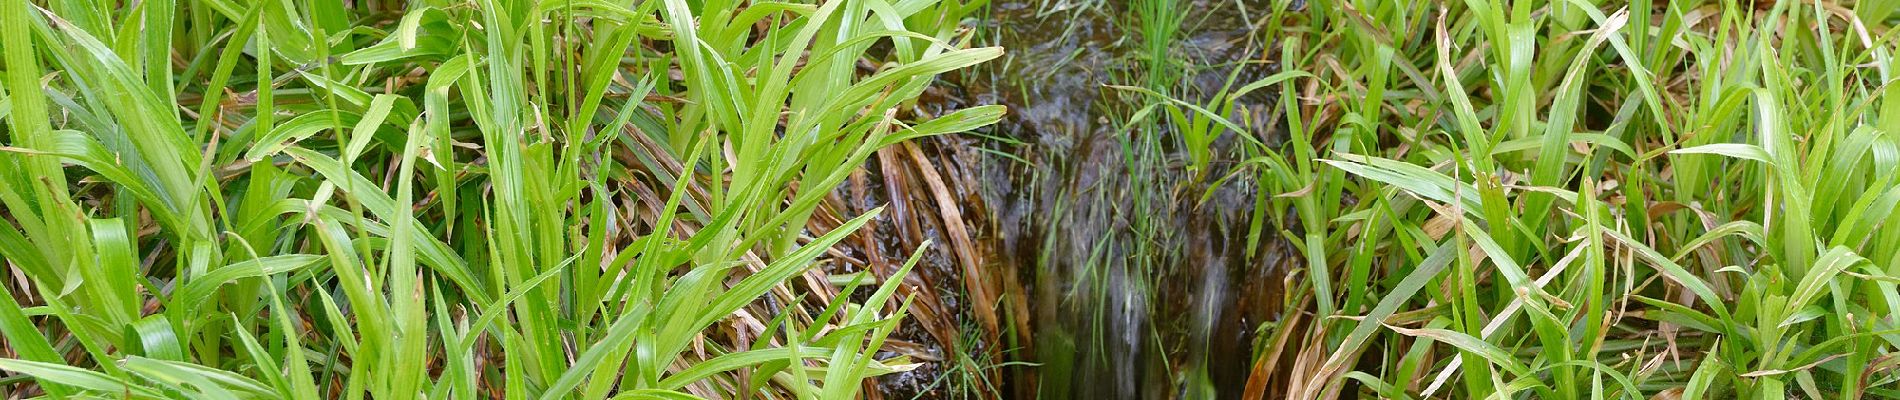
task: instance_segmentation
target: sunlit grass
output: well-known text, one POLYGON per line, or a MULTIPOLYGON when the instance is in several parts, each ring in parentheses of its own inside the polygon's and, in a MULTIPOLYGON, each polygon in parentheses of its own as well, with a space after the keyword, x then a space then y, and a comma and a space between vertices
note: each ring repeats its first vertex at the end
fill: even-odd
MULTIPOLYGON (((983 128, 1003 118, 1002 106, 979 106, 930 117, 913 105, 938 76, 1002 57, 1001 48, 975 47, 962 22, 987 3, 980 0, 309 1, 149 0, 130 2, 0 0, 0 253, 8 279, 0 285, 1 393, 59 398, 857 398, 872 378, 919 366, 884 345, 912 304, 898 287, 924 250, 884 272, 826 275, 851 257, 835 248, 881 214, 850 215, 828 199, 879 151, 907 140, 983 128)), ((1106 173, 1113 187, 1036 187, 1039 245, 1036 297, 1018 298, 964 257, 959 313, 936 322, 958 326, 945 354, 929 387, 953 397, 1096 394, 1316 398, 1899 398, 1900 256, 1900 102, 1892 98, 1895 2, 1292 1, 1023 0, 1024 14, 1047 19, 1047 32, 984 34, 1068 42, 1001 88, 1030 95, 1037 82, 1085 68, 1106 68, 1076 101, 1071 137, 1108 131, 1114 159, 1037 171, 1106 173), (1195 270, 1187 255, 1207 248, 1180 222, 1215 211, 1250 217, 1218 230, 1249 246, 1239 268, 1285 268, 1280 313, 1260 324, 1244 393, 1216 383, 1201 355, 1209 314, 1183 315, 1169 302, 1202 294, 1166 280, 1195 270), (1217 37, 1232 60, 1208 60, 1182 50, 1212 13, 1239 13, 1245 36, 1217 37), (1251 196, 1251 210, 1209 210, 1223 189, 1251 196)), ((1045 144, 999 131, 988 154, 1025 170, 1076 160, 1028 153, 1045 144)))
POLYGON ((1900 300, 1892 279, 1900 270, 1900 230, 1891 227, 1896 204, 1900 114, 1888 92, 1892 62, 1891 2, 1656 2, 1316 2, 1296 13, 1276 14, 1280 68, 1305 73, 1280 86, 1288 140, 1257 167, 1278 188, 1271 207, 1292 209, 1300 218, 1279 224, 1308 260, 1290 300, 1317 314, 1305 323, 1269 325, 1275 331, 1293 330, 1287 347, 1263 347, 1261 360, 1291 377, 1287 386, 1249 389, 1298 397, 1479 398, 1846 398, 1894 396, 1895 309, 1900 300))
POLYGON ((909 139, 969 130, 996 122, 1002 107, 975 107, 920 122, 896 117, 940 74, 996 58, 1001 48, 971 48, 959 22, 973 7, 960 1, 747 2, 712 0, 362 3, 195 0, 120 3, 0 1, 0 51, 5 57, 5 146, 0 153, 0 251, 13 278, 0 287, 0 333, 14 358, 0 360, 0 368, 33 378, 0 391, 65 397, 164 398, 851 398, 867 378, 915 367, 910 359, 877 355, 909 303, 894 294, 911 263, 887 276, 840 287, 822 276, 827 250, 878 213, 819 218, 821 200, 878 149, 909 139))

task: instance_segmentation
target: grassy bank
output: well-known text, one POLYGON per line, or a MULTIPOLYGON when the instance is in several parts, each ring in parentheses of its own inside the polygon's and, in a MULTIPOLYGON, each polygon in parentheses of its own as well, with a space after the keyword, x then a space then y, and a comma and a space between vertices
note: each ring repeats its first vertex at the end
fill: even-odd
POLYGON ((1278 3, 1267 32, 1282 46, 1267 60, 1298 76, 1277 87, 1287 144, 1265 147, 1255 171, 1279 193, 1267 202, 1288 240, 1306 257, 1287 299, 1306 311, 1266 325, 1248 394, 1333 397, 1582 398, 1851 398, 1896 396, 1893 350, 1900 345, 1893 313, 1900 308, 1900 230, 1894 226, 1900 162, 1900 103, 1888 90, 1893 79, 1893 2, 1464 2, 1313 2, 1300 8, 1278 3))
POLYGON ((1893 97, 1896 1, 1272 1, 694 0, 0 1, 0 330, 0 394, 18 397, 236 399, 263 398, 885 398, 893 389, 876 378, 911 373, 924 394, 960 398, 1900 398, 1900 217, 1900 98, 1893 97), (963 77, 971 92, 932 91, 937 77, 996 60, 994 68, 963 77), (1003 167, 961 164, 940 154, 979 154, 1003 167), (974 130, 982 134, 920 146, 910 140, 974 130), (973 38, 1026 45, 1008 55, 973 38))
POLYGON ((912 298, 900 283, 912 264, 852 266, 833 247, 879 214, 849 215, 826 197, 878 150, 911 139, 962 131, 996 122, 1002 107, 975 107, 940 116, 921 115, 910 107, 936 75, 996 58, 998 48, 971 48, 958 23, 973 8, 961 0, 900 2, 568 1, 389 2, 162 0, 131 2, 0 0, 0 53, 4 53, 4 136, 0 136, 0 249, 11 279, 0 285, 0 332, 6 339, 4 391, 25 396, 144 398, 852 398, 871 385, 867 378, 917 367, 911 358, 877 355, 912 298))
MULTIPOLYGON (((1056 228, 1032 265, 1045 293, 1033 306, 1059 317, 1042 320, 1041 366, 1022 375, 1046 397, 1435 398, 1900 398, 1894 350, 1900 347, 1899 222, 1900 104, 1890 96, 1896 43, 1893 2, 1291 1, 1257 2, 1034 2, 1036 26, 1055 46, 1027 40, 1028 76, 1092 76, 1096 97, 1037 92, 1056 80, 999 77, 1024 91, 1022 112, 1060 120, 1013 131, 1055 178, 1029 190, 1056 228), (1251 327, 1253 358, 1243 365, 1206 363, 1196 331, 1207 317, 1178 303, 1224 287, 1244 298, 1251 282, 1212 286, 1189 278, 1221 272, 1273 281, 1278 313, 1251 327), (1241 58, 1207 57, 1206 19, 1237 15, 1251 26, 1244 37, 1213 36, 1241 58), (1226 235, 1247 238, 1246 262, 1210 263, 1196 254, 1219 253, 1226 235), (1221 200, 1223 191, 1249 192, 1252 219, 1197 218, 1248 207, 1221 200), (1105 131, 1118 147, 1105 162, 1089 141, 1105 131), (1088 110, 1070 114, 1041 112, 1034 101, 1065 103, 1088 110), (1247 368, 1242 386, 1226 386, 1213 372, 1247 368), (1208 221, 1243 224, 1207 240, 1208 221), (1297 264, 1275 270, 1282 250, 1298 255, 1297 264), (1146 354, 1125 359, 1133 342, 1146 354)), ((1259 306, 1214 306, 1215 321, 1259 306)))

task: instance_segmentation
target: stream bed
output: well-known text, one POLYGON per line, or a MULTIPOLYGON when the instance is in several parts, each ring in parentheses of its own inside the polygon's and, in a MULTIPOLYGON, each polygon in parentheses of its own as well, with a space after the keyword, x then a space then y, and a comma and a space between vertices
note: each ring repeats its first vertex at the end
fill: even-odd
MULTIPOLYGON (((1147 399, 1156 398, 1239 398, 1255 356, 1255 329, 1280 313, 1282 274, 1293 252, 1281 242, 1271 221, 1262 244, 1247 241, 1257 193, 1249 174, 1212 184, 1235 168, 1239 156, 1226 151, 1237 140, 1231 132, 1214 141, 1214 159, 1208 171, 1194 176, 1183 167, 1185 154, 1168 123, 1132 123, 1130 117, 1146 100, 1107 85, 1136 85, 1144 69, 1130 5, 1119 2, 1067 2, 1004 0, 992 3, 982 34, 990 45, 1006 47, 1007 55, 960 77, 964 97, 977 104, 1004 104, 1010 117, 987 133, 985 157, 978 157, 978 186, 990 223, 983 235, 996 250, 993 269, 1013 274, 1021 282, 1029 329, 1013 358, 1036 366, 1006 368, 1006 396, 1025 398, 1147 399), (1250 258, 1248 247, 1261 246, 1250 258)), ((1189 101, 1218 92, 1231 77, 1245 83, 1275 72, 1261 60, 1250 18, 1237 2, 1186 2, 1185 22, 1168 53, 1185 71, 1176 90, 1189 101)), ((1258 94, 1241 99, 1240 106, 1262 114, 1276 99, 1258 94)), ((1257 117, 1246 134, 1272 141, 1275 125, 1257 117)))

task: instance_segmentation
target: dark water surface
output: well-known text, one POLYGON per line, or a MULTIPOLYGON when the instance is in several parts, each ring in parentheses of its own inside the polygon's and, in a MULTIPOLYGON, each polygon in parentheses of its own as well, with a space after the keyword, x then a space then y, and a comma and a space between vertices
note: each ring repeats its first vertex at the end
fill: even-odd
MULTIPOLYGON (((1224 182, 1201 202, 1211 183, 1228 172, 1237 159, 1237 140, 1230 131, 1215 143, 1215 164, 1198 178, 1185 172, 1185 154, 1165 123, 1144 126, 1127 122, 1142 100, 1104 85, 1139 85, 1143 70, 1138 33, 1130 32, 1135 17, 1120 0, 1062 5, 1053 0, 1005 0, 994 2, 983 33, 988 43, 1005 47, 1008 55, 960 78, 965 97, 976 104, 1007 104, 1011 116, 988 134, 1004 139, 975 144, 1020 158, 990 155, 977 158, 978 191, 989 212, 988 238, 996 249, 995 268, 1016 272, 1025 292, 1030 330, 1012 358, 1041 365, 1006 368, 1007 396, 1063 399, 1238 398, 1253 362, 1256 327, 1278 314, 1285 249, 1270 222, 1259 255, 1249 259, 1247 235, 1258 187, 1247 176, 1224 182)), ((1175 93, 1197 103, 1217 92, 1237 67, 1241 84, 1270 74, 1270 67, 1244 61, 1262 58, 1250 22, 1232 1, 1188 4, 1187 21, 1168 56, 1191 67, 1175 93)), ((1242 98, 1242 106, 1262 115, 1274 98, 1242 98)), ((1256 122, 1247 133, 1272 142, 1275 124, 1256 122)), ((1268 8, 1258 4, 1250 9, 1256 21, 1268 8)))

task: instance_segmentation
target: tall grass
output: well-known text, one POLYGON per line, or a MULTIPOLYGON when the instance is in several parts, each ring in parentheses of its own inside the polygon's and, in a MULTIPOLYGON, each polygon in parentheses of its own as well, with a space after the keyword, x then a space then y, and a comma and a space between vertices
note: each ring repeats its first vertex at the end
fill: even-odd
MULTIPOLYGON (((851 258, 834 248, 879 215, 844 215, 829 197, 877 151, 907 140, 985 127, 1003 116, 997 105, 920 118, 914 103, 937 76, 1000 57, 1000 48, 973 48, 959 22, 985 1, 507 0, 386 2, 175 0, 125 2, 0 0, 0 253, 8 279, 0 284, 1 392, 57 398, 871 398, 869 379, 919 366, 883 346, 909 308, 898 287, 923 249, 900 268, 827 276, 851 258)), ((1124 13, 1121 73, 1097 106, 1117 114, 1123 189, 1059 192, 1050 221, 1082 216, 1109 228, 1043 256, 1086 254, 1087 260, 1039 260, 1038 278, 1074 297, 1040 296, 1039 310, 1085 311, 1037 320, 1096 325, 1032 336, 1044 382, 1015 393, 1334 398, 1899 398, 1900 284, 1900 102, 1892 98, 1895 2, 1294 1, 1213 3, 1240 13, 1255 30, 1218 91, 1179 83, 1201 73, 1179 52, 1202 2, 1033 1, 1038 18, 1124 13), (1164 315, 1168 281, 1199 242, 1175 229, 1220 189, 1251 194, 1247 267, 1282 246, 1300 255, 1285 279, 1284 313, 1260 326, 1251 376, 1238 394, 1213 384, 1204 343, 1177 344, 1161 326, 1195 318, 1164 315), (1116 389, 1071 387, 1097 373, 1117 373, 1116 389), (1268 109, 1248 102, 1272 93, 1268 109)), ((966 260, 969 341, 956 347, 997 349, 996 334, 1030 316, 994 311, 1003 294, 966 260)), ((1016 364, 994 352, 953 354, 939 383, 982 398, 1001 391, 993 367, 1016 364)), ((1086 57, 1071 45, 1057 66, 1086 57)))
POLYGON ((0 51, 5 57, 5 146, 0 153, 0 253, 13 278, 0 285, 0 330, 12 355, 0 367, 34 381, 9 380, 9 392, 70 397, 169 398, 850 398, 872 377, 915 367, 910 360, 876 355, 909 303, 893 297, 909 266, 836 287, 821 272, 828 250, 878 214, 820 218, 823 199, 876 150, 905 140, 967 130, 996 122, 1002 107, 976 107, 918 122, 896 118, 938 75, 996 58, 1000 48, 968 48, 957 23, 973 6, 957 1, 740 2, 736 0, 385 2, 158 0, 125 3, 0 1, 0 51))
POLYGON ((1288 300, 1315 315, 1286 315, 1262 350, 1247 394, 1300 397, 1483 398, 1850 398, 1899 396, 1891 355, 1900 344, 1893 313, 1900 301, 1893 277, 1900 272, 1900 231, 1891 224, 1900 193, 1896 103, 1889 93, 1893 63, 1892 2, 1429 2, 1351 2, 1277 3, 1271 20, 1280 68, 1299 74, 1278 87, 1287 143, 1264 148, 1256 170, 1277 194, 1268 206, 1299 216, 1277 225, 1308 260, 1288 300))

